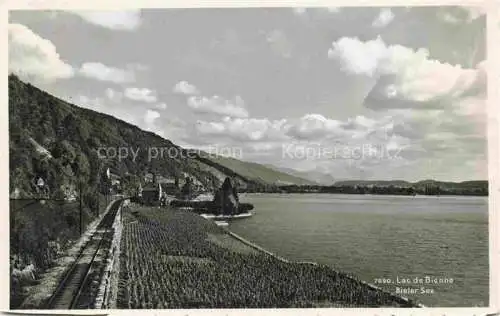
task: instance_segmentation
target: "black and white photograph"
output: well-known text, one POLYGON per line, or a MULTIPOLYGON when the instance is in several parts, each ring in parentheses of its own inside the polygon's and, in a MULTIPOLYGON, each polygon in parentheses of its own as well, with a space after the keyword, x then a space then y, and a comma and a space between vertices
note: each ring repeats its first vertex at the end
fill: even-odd
POLYGON ((404 308, 490 307, 491 170, 487 166, 489 133, 487 74, 489 65, 486 8, 480 5, 384 6, 290 6, 141 8, 137 8, 8 10, 8 152, 8 175, 9 299, 10 310, 102 310, 404 308))

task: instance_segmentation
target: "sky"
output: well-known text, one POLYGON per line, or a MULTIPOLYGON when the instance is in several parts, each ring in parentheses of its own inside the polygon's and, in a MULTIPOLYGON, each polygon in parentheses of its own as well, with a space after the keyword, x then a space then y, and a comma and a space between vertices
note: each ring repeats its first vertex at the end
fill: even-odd
POLYGON ((11 11, 9 18, 9 71, 50 93, 79 106, 110 114, 170 140, 179 145, 278 167, 329 174, 336 179, 402 179, 412 181, 427 179, 458 181, 487 178, 486 99, 486 21, 484 13, 478 8, 445 6, 441 7, 378 7, 155 9, 120 11, 11 11))

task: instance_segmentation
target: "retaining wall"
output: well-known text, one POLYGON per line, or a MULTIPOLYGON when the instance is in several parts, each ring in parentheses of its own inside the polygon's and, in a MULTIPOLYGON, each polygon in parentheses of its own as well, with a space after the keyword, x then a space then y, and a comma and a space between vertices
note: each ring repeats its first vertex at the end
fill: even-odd
POLYGON ((121 219, 121 214, 123 203, 123 201, 116 203, 121 203, 112 226, 113 228, 113 234, 111 246, 108 252, 106 263, 96 299, 95 304, 95 309, 109 309, 116 308, 117 288, 119 273, 120 246, 122 230, 123 227, 121 219))

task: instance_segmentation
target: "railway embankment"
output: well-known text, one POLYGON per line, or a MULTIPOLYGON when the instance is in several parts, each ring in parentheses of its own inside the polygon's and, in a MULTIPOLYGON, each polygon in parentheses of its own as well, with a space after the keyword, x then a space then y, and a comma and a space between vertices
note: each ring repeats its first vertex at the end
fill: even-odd
POLYGON ((23 302, 18 309, 31 309, 48 308, 56 292, 62 288, 61 284, 67 277, 77 262, 81 258, 88 246, 92 241, 94 236, 100 231, 104 220, 109 213, 116 201, 114 201, 109 204, 104 212, 95 220, 90 224, 85 232, 80 238, 64 255, 57 259, 54 266, 41 275, 36 284, 27 289, 27 294, 23 302))
POLYGON ((98 292, 95 301, 95 308, 100 309, 112 309, 116 308, 116 302, 117 298, 120 264, 120 255, 121 251, 120 249, 123 226, 122 219, 122 208, 126 202, 123 202, 120 206, 115 217, 112 227, 113 233, 110 247, 109 248, 98 292))

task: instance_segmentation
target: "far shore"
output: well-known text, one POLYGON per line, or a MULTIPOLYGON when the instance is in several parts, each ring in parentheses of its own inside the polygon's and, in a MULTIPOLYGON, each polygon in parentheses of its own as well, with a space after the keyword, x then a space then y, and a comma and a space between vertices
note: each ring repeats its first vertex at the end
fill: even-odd
POLYGON ((257 195, 262 194, 285 195, 297 194, 304 195, 311 194, 334 195, 351 195, 374 196, 380 196, 401 197, 418 198, 429 197, 429 198, 433 197, 437 198, 456 197, 466 197, 464 198, 481 197, 488 198, 490 195, 483 195, 461 194, 448 194, 432 195, 418 194, 414 195, 404 194, 385 194, 363 193, 350 193, 344 192, 340 193, 334 192, 312 192, 308 191, 300 192, 248 192, 242 191, 238 194, 257 195))

